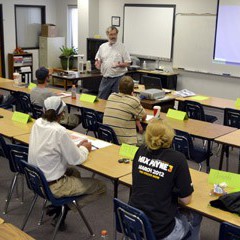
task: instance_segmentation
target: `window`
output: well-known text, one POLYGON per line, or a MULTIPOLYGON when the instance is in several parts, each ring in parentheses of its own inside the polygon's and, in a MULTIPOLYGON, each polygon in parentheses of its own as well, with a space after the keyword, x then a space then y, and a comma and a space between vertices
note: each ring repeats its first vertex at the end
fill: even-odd
POLYGON ((77 48, 78 46, 78 10, 77 6, 68 6, 68 45, 71 47, 77 48))
POLYGON ((16 36, 16 46, 25 49, 34 49, 39 47, 39 37, 41 30, 41 24, 45 24, 45 6, 39 6, 19 5, 15 5, 15 14, 16 36))

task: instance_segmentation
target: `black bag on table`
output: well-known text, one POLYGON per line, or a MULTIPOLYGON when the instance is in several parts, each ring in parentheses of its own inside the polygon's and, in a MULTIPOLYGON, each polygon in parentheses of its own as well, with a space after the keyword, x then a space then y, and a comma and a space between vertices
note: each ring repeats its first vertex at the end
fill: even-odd
POLYGON ((234 192, 236 193, 232 193, 221 196, 218 199, 210 201, 210 205, 216 208, 218 208, 229 212, 234 213, 240 214, 240 192, 234 192))

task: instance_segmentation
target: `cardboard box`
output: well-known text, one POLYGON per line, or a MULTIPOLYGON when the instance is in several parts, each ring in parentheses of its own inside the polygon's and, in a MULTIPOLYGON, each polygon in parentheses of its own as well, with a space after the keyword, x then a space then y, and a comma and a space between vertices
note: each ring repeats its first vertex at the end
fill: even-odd
POLYGON ((57 36, 56 25, 52 24, 42 24, 41 29, 41 36, 46 37, 55 37, 57 36))

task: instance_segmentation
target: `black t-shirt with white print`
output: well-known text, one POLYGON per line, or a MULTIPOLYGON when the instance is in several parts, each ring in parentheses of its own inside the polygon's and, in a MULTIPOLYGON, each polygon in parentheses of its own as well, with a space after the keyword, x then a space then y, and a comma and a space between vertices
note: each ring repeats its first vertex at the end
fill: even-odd
POLYGON ((133 179, 132 184, 132 194, 130 200, 130 205, 142 210, 148 217, 151 223, 157 240, 165 237, 171 233, 175 225, 175 220, 174 218, 176 214, 178 203, 178 198, 183 198, 189 196, 193 191, 192 183, 190 174, 186 159, 184 155, 171 149, 148 150, 145 146, 141 146, 134 157, 132 175, 133 179))

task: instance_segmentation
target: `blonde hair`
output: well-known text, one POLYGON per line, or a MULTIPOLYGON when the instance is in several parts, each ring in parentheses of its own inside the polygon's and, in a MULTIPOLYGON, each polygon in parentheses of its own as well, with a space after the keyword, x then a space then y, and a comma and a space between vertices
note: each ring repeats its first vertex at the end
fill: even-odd
POLYGON ((173 129, 165 122, 161 120, 155 118, 151 120, 146 129, 145 140, 145 142, 148 148, 152 150, 156 150, 162 148, 167 148, 171 147, 172 141, 175 134, 173 129))

